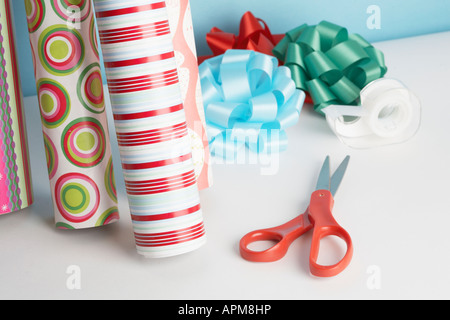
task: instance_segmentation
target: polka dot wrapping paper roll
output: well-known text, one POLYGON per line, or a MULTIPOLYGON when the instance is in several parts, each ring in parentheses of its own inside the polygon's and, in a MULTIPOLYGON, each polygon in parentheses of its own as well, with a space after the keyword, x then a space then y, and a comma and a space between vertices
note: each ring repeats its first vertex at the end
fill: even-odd
POLYGON ((13 26, 13 17, 11 3, 9 0, 5 0, 0 3, 0 215, 14 212, 32 205, 33 199, 30 166, 29 166, 28 143, 26 128, 22 93, 21 89, 15 43, 15 38, 13 26))
POLYGON ((91 1, 85 0, 70 2, 63 0, 25 0, 27 19, 32 53, 35 69, 35 74, 51 191, 53 197, 56 227, 63 229, 78 229, 102 226, 117 221, 119 217, 111 151, 99 55, 97 44, 95 18, 91 1))
POLYGON ((120 154, 129 203, 137 250, 139 254, 151 258, 167 257, 189 252, 203 245, 206 240, 199 194, 185 113, 172 37, 168 19, 168 13, 165 0, 94 0, 101 45, 104 61, 120 154))

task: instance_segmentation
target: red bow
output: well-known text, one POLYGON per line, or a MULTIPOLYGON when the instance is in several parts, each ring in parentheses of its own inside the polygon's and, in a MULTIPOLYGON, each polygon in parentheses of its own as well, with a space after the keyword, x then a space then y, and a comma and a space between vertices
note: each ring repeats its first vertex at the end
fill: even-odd
POLYGON ((206 35, 206 40, 214 55, 199 57, 199 65, 206 59, 223 54, 230 49, 238 49, 251 50, 271 55, 273 55, 272 50, 285 35, 284 34, 276 35, 272 35, 269 28, 265 22, 261 19, 256 18, 251 12, 246 12, 241 19, 239 35, 237 36, 231 33, 224 32, 220 29, 215 27, 206 35))

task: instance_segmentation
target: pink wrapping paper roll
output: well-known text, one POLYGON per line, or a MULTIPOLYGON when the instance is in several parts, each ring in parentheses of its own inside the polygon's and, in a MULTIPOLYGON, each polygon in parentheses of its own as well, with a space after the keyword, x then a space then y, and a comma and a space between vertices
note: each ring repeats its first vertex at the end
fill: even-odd
POLYGON ((192 151, 188 131, 171 35, 165 1, 157 0, 135 0, 131 1, 113 0, 94 0, 103 55, 123 170, 138 253, 146 257, 155 258, 171 256, 188 252, 198 248, 206 241, 202 213, 192 157, 192 151))
POLYGON ((35 73, 50 183, 53 200, 56 226, 63 229, 77 229, 101 226, 114 222, 119 219, 109 134, 104 100, 102 79, 97 45, 95 20, 91 1, 85 0, 70 2, 63 0, 25 0, 29 33, 35 69, 35 73))
POLYGON ((166 0, 168 14, 178 71, 189 135, 191 139, 193 160, 199 189, 201 190, 212 186, 212 177, 208 139, 206 132, 205 116, 200 81, 196 48, 190 4, 189 0, 166 0))
POLYGON ((27 207, 32 204, 33 200, 31 177, 29 164, 28 145, 23 103, 15 45, 15 37, 13 25, 13 18, 11 4, 10 0, 3 0, 0 5, 0 121, 0 215, 20 210, 27 207))

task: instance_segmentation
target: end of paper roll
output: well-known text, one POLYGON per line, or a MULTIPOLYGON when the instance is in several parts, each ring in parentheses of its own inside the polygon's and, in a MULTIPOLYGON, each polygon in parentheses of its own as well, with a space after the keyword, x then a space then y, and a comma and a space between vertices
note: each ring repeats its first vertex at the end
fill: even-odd
POLYGON ((152 250, 146 251, 141 247, 137 245, 137 251, 143 258, 150 259, 168 258, 188 253, 196 250, 203 246, 207 242, 207 238, 203 235, 202 237, 186 242, 173 245, 165 246, 161 246, 159 250, 156 248, 152 248, 152 250))
POLYGON ((382 78, 369 83, 361 92, 360 98, 361 102, 360 106, 331 105, 323 109, 328 123, 330 127, 340 140, 345 144, 354 148, 368 148, 401 143, 406 141, 413 137, 417 132, 420 126, 421 116, 421 103, 417 97, 398 80, 382 78))

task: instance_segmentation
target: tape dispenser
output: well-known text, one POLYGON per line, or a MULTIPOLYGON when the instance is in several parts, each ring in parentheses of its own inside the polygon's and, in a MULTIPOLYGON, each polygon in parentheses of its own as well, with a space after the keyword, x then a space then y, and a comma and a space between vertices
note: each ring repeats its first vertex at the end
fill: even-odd
POLYGON ((325 113, 327 121, 330 127, 340 140, 345 144, 354 148, 369 148, 405 142, 414 136, 420 127, 421 117, 421 104, 418 98, 400 82, 393 79, 381 78, 370 83, 360 92, 360 106, 335 105, 331 105, 321 110, 325 113))

